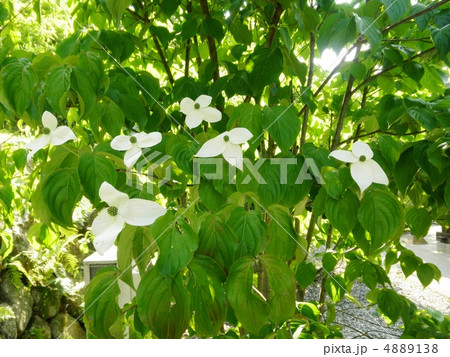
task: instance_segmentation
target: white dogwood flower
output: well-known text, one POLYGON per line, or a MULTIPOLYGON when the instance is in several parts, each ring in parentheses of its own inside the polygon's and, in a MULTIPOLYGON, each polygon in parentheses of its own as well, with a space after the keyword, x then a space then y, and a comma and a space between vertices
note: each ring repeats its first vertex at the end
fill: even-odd
POLYGON ((56 118, 51 112, 45 111, 42 116, 43 131, 43 135, 38 138, 34 141, 30 143, 26 144, 26 148, 32 150, 28 155, 28 160, 33 157, 35 153, 49 144, 57 146, 57 145, 61 145, 70 140, 75 140, 76 136, 70 128, 66 126, 59 126, 56 118))
POLYGON ((373 155, 373 152, 367 144, 357 140, 352 147, 352 151, 342 150, 336 150, 330 153, 330 156, 347 163, 351 163, 350 167, 351 175, 360 188, 361 192, 363 192, 373 183, 388 185, 389 183, 388 177, 378 163, 372 159, 373 155))
POLYGON ((241 170, 243 170, 243 158, 242 149, 240 145, 248 141, 253 135, 247 128, 235 128, 221 134, 216 137, 205 142, 198 152, 195 156, 200 157, 214 157, 221 154, 229 164, 235 166, 241 170))
POLYGON ((113 246, 118 235, 124 227, 125 223, 135 226, 146 226, 151 224, 158 218, 166 213, 166 209, 155 202, 136 198, 130 199, 128 195, 119 191, 107 182, 103 182, 99 190, 99 195, 102 200, 106 202, 109 206, 101 211, 94 220, 91 229, 92 234, 95 235, 94 246, 97 252, 102 255, 113 246))
POLYGON ((180 111, 186 115, 186 125, 191 129, 198 127, 202 122, 203 120, 207 122, 212 123, 220 121, 222 115, 220 111, 216 109, 208 106, 212 102, 212 97, 207 95, 201 95, 194 101, 190 98, 184 98, 180 103, 180 111))
POLYGON ((162 138, 161 133, 157 132, 148 133, 140 132, 142 133, 137 133, 130 136, 126 135, 120 135, 114 138, 111 143, 111 147, 116 150, 121 151, 126 151, 124 158, 124 163, 127 168, 131 168, 136 162, 142 154, 142 148, 146 148, 154 146, 161 142, 162 138))

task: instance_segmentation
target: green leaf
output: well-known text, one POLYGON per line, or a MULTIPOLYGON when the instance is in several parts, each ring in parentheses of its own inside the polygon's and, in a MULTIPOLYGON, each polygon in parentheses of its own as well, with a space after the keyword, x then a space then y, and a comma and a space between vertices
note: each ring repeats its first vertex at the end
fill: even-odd
POLYGON ((407 250, 402 251, 402 252, 400 256, 400 265, 403 272, 406 278, 412 274, 422 262, 422 260, 418 257, 411 251, 407 250))
POLYGON ((314 178, 307 170, 309 167, 302 155, 301 157, 299 154, 296 158, 297 161, 296 164, 289 164, 287 167, 287 180, 285 192, 284 196, 280 202, 281 204, 290 208, 293 207, 306 198, 309 193, 314 182, 314 178))
POLYGON ((232 228, 226 224, 220 216, 208 214, 202 223, 199 233, 200 243, 197 253, 211 257, 223 267, 228 270, 232 266, 235 251, 237 247, 237 238, 232 228))
POLYGON ((363 281, 369 288, 369 289, 373 290, 376 286, 378 281, 377 276, 377 270, 375 266, 375 265, 370 262, 366 261, 363 266, 363 276, 362 274, 363 281))
POLYGON ((215 39, 220 43, 224 37, 224 33, 222 25, 219 21, 211 17, 205 19, 202 24, 202 28, 204 33, 209 36, 215 39))
POLYGON ((408 76, 416 81, 418 85, 420 85, 420 81, 423 76, 425 72, 423 67, 420 63, 413 61, 406 63, 403 66, 403 70, 408 76))
POLYGON ((7 65, 2 69, 1 73, 4 95, 13 109, 20 115, 22 115, 30 102, 32 91, 37 82, 37 77, 33 69, 29 60, 25 58, 7 65))
POLYGON ((8 14, 9 14, 8 10, 3 3, 0 3, 0 23, 2 23, 8 18, 8 14))
POLYGON ((425 263, 420 265, 419 265, 417 269, 417 275, 420 281, 424 288, 429 285, 432 281, 434 277, 434 273, 435 271, 431 264, 425 263))
MULTIPOLYGON (((338 17, 332 25, 332 30, 330 33, 329 41, 329 45, 334 51, 334 52, 338 53, 350 42, 354 41, 356 34, 356 25, 355 20, 353 16, 349 18, 346 14, 338 13, 338 17)), ((327 70, 331 70, 331 68, 327 68, 327 70)))
POLYGON ((204 180, 202 179, 200 184, 199 191, 199 195, 202 202, 210 211, 215 212, 219 210, 222 205, 226 203, 226 199, 215 187, 211 180, 204 180))
POLYGON ((249 103, 243 103, 236 107, 233 111, 230 119, 227 125, 227 130, 232 129, 234 125, 247 128, 253 135, 253 138, 257 138, 258 134, 259 136, 263 129, 261 120, 262 114, 260 107, 249 103))
POLYGON ((140 128, 144 128, 147 123, 147 110, 144 103, 140 99, 130 95, 123 94, 119 98, 119 102, 117 103, 123 112, 126 118, 133 123, 138 124, 140 128))
POLYGON ((25 149, 16 149, 18 150, 14 150, 13 155, 12 153, 13 160, 17 169, 22 172, 27 162, 27 150, 25 149))
POLYGON ((274 164, 275 159, 270 160, 272 161, 267 160, 263 163, 259 171, 263 181, 259 182, 258 193, 260 202, 264 207, 268 207, 272 205, 280 202, 285 194, 286 190, 286 184, 281 184, 281 171, 279 166, 274 164))
POLYGON ((450 206, 450 178, 446 180, 445 189, 444 199, 448 209, 450 206))
MULTIPOLYGON (((433 16, 433 12, 432 11, 424 14, 420 16, 414 18, 414 20, 421 31, 425 30, 426 27, 429 21, 433 16)), ((418 4, 413 5, 410 12, 411 15, 426 9, 427 5, 420 3, 416 3, 418 4)))
POLYGON ((399 159, 395 167, 394 172, 394 179, 397 186, 399 190, 402 194, 405 194, 407 188, 411 182, 414 176, 418 170, 418 167, 415 160, 414 153, 414 148, 412 147, 406 150, 401 154, 399 159))
POLYGON ((104 97, 102 102, 98 104, 100 106, 102 115, 101 116, 101 123, 109 134, 114 137, 120 135, 122 129, 125 125, 125 118, 123 113, 120 107, 114 102, 110 98, 104 97))
POLYGON ((194 328, 197 334, 206 337, 212 337, 217 335, 221 330, 225 321, 228 303, 223 284, 226 280, 226 276, 224 272, 214 260, 206 256, 198 255, 190 262, 188 268, 192 274, 189 278, 187 288, 191 295, 191 309, 194 313, 194 328))
POLYGON ((338 261, 338 260, 335 254, 331 252, 327 252, 323 255, 322 260, 322 264, 324 271, 328 274, 334 270, 338 261))
POLYGON ((44 91, 46 95, 47 100, 52 107, 54 111, 65 117, 66 117, 66 111, 67 93, 70 88, 70 80, 71 68, 64 66, 56 66, 51 69, 48 74, 46 78, 44 91))
POLYGON ((268 212, 271 219, 268 226, 269 231, 269 242, 265 250, 267 254, 273 255, 284 261, 289 261, 294 256, 298 243, 297 241, 298 237, 292 225, 292 218, 288 209, 280 205, 275 205, 269 208, 268 212))
POLYGON ((360 17, 355 14, 356 27, 357 27, 359 33, 366 35, 369 40, 370 45, 372 50, 376 49, 380 44, 382 39, 382 35, 378 28, 378 24, 374 19, 367 17, 360 17))
POLYGON ((260 212, 247 210, 242 207, 237 207, 232 211, 231 215, 227 221, 227 225, 233 228, 234 231, 238 240, 238 246, 234 257, 239 258, 245 256, 256 256, 262 251, 264 243, 266 239, 266 226, 263 220, 260 212))
POLYGON ((337 161, 329 156, 330 152, 326 148, 322 147, 316 147, 311 143, 305 143, 302 148, 302 152, 305 157, 311 159, 317 167, 319 171, 316 173, 312 172, 316 176, 320 174, 320 171, 324 166, 335 166, 337 161))
POLYGON ((6 186, 4 187, 0 187, 0 201, 2 201, 6 207, 6 208, 8 212, 10 211, 12 206, 11 205, 14 198, 14 193, 11 186, 6 186))
POLYGON ((120 315, 120 309, 118 305, 118 297, 120 290, 118 283, 119 270, 115 267, 105 267, 96 273, 94 277, 87 286, 85 294, 85 304, 90 307, 85 310, 84 320, 89 332, 98 338, 114 338, 110 332, 110 328, 120 315))
POLYGON ((176 219, 174 213, 170 212, 159 218, 152 224, 151 229, 152 234, 158 245, 159 249, 159 254, 156 266, 164 276, 168 275, 173 277, 178 274, 181 270, 185 268, 192 258, 194 253, 198 246, 198 236, 188 224, 182 219, 176 219))
POLYGON ((71 86, 74 91, 78 94, 78 98, 80 105, 81 116, 87 115, 93 107, 96 101, 96 94, 92 86, 91 80, 88 75, 81 69, 77 67, 73 67, 71 74, 71 86))
POLYGON ((300 12, 301 20, 302 18, 303 29, 307 32, 314 32, 320 21, 320 17, 318 13, 315 9, 308 6, 305 6, 300 12))
POLYGON ((260 260, 264 266, 268 276, 270 291, 270 298, 267 300, 270 308, 269 313, 269 317, 271 321, 278 325, 291 318, 295 311, 295 279, 293 273, 287 265, 274 256, 266 254, 261 256, 260 260))
POLYGON ((385 9, 388 15, 391 22, 393 23, 398 21, 407 13, 410 8, 411 5, 410 0, 381 0, 381 2, 385 5, 385 9))
POLYGON ((380 135, 378 138, 379 146, 382 154, 388 163, 391 170, 393 170, 400 157, 401 147, 399 143, 395 139, 390 136, 386 135, 380 135))
POLYGON ((365 192, 361 205, 358 211, 358 219, 364 229, 370 233, 371 239, 371 251, 374 252, 384 244, 400 237, 404 229, 404 221, 405 221, 403 209, 395 196, 390 193, 378 189, 375 189, 365 192))
POLYGON ((439 29, 437 28, 432 27, 431 30, 431 34, 433 41, 435 44, 439 54, 441 58, 445 58, 447 55, 449 51, 450 47, 450 24, 449 24, 444 27, 439 29))
POLYGON ((339 176, 339 171, 337 170, 330 170, 325 173, 323 177, 325 181, 325 188, 327 192, 330 197, 336 200, 338 200, 343 197, 342 196, 345 190, 344 186, 340 180, 339 176))
MULTIPOLYGON (((285 46, 281 47, 281 48, 286 67, 288 67, 289 68, 291 73, 299 79, 303 86, 305 84, 307 71, 308 67, 305 63, 299 61, 299 60, 293 51, 291 53, 285 46)), ((303 98, 303 92, 302 94, 302 100, 303 98)))
POLYGON ((281 106, 276 106, 272 107, 265 107, 263 113, 262 121, 265 128, 273 138, 282 151, 287 151, 295 142, 300 130, 300 121, 297 115, 297 112, 294 106, 289 107, 281 106))
POLYGON ((431 110, 424 108, 414 107, 412 107, 407 109, 408 114, 420 124, 421 126, 430 131, 434 129, 439 126, 438 122, 434 114, 431 110))
POLYGON ((247 61, 246 68, 249 73, 248 77, 250 86, 251 86, 255 95, 260 93, 264 88, 267 85, 277 82, 280 75, 283 69, 283 56, 281 51, 277 46, 272 48, 260 48, 255 50, 249 57, 247 61))
POLYGON ((344 195, 342 199, 337 200, 330 197, 328 197, 325 203, 325 213, 331 224, 342 233, 343 236, 347 236, 352 230, 356 223, 359 205, 359 200, 355 193, 351 190, 347 190, 344 195))
POLYGON ((105 0, 106 6, 111 14, 117 28, 118 27, 119 27, 121 20, 122 17, 128 7, 132 5, 132 0, 105 0))
POLYGON ((161 0, 161 4, 160 4, 162 11, 167 15, 165 16, 169 17, 174 14, 178 7, 181 3, 181 0, 161 0))
POLYGON ((401 296, 397 294, 394 290, 388 289, 382 289, 378 290, 378 294, 377 299, 378 306, 381 312, 386 316, 394 323, 398 320, 402 311, 403 302, 401 296))
POLYGON ((49 174, 44 183, 42 190, 44 201, 50 212, 53 221, 58 224, 67 227, 72 225, 72 217, 75 206, 81 197, 81 187, 77 169, 72 167, 67 167, 65 168, 58 169, 49 174))
POLYGON ((197 28, 198 30, 197 22, 196 18, 192 17, 186 20, 182 25, 181 38, 182 36, 183 41, 185 41, 193 37, 197 34, 197 28))
POLYGON ((99 188, 103 182, 108 182, 113 185, 115 185, 117 176, 115 168, 109 159, 101 152, 88 152, 79 157, 78 172, 83 189, 86 196, 93 204, 95 206, 101 201, 99 195, 99 188))
MULTIPOLYGON (((155 241, 158 237, 153 238, 150 227, 134 227, 135 229, 132 239, 133 259, 135 260, 141 276, 144 274, 151 260, 154 256, 154 254, 157 248, 155 241)), ((130 234, 131 237, 131 231, 130 234)))
POLYGON ((141 85, 145 90, 142 90, 142 93, 148 104, 151 105, 155 103, 155 99, 157 101, 160 95, 161 90, 160 89, 160 84, 158 79, 153 76, 149 73, 144 71, 140 73, 137 79, 141 85))
POLYGON ((132 244, 134 236, 138 227, 135 226, 125 225, 124 229, 120 233, 117 239, 117 263, 118 267, 121 272, 120 279, 127 284, 134 290, 135 290, 133 279, 133 244, 132 244))
POLYGON ((247 45, 251 45, 252 41, 252 34, 248 27, 238 20, 237 16, 232 22, 230 25, 229 29, 233 37, 237 43, 241 43, 247 45))
POLYGON ((127 60, 133 53, 135 49, 135 43, 132 36, 125 32, 119 32, 108 30, 102 30, 100 34, 100 41, 111 53, 114 58, 120 62, 127 60))
POLYGON ((157 268, 152 267, 143 276, 138 288, 136 296, 139 316, 142 322, 159 338, 181 338, 189 324, 190 316, 190 295, 184 286, 180 273, 175 278, 164 276, 157 268))
POLYGON ((366 73, 367 71, 365 65, 362 63, 355 62, 350 65, 349 70, 353 77, 357 80, 362 80, 366 77, 366 73))
POLYGON ((344 278, 336 275, 337 276, 329 276, 325 284, 326 290, 328 294, 333 301, 335 303, 339 302, 344 296, 346 292, 346 284, 344 278))
POLYGON ((257 335, 261 329, 268 321, 270 309, 268 304, 253 289, 253 266, 255 262, 253 258, 249 257, 243 257, 236 261, 231 268, 226 285, 227 298, 230 303, 237 318, 244 328, 250 332, 257 335))
POLYGON ((311 262, 302 261, 297 267, 295 275, 297 281, 301 288, 304 290, 311 284, 314 282, 317 272, 315 265, 311 262))
POLYGON ((406 215, 406 221, 411 230, 411 232, 417 240, 427 235, 432 222, 432 218, 425 208, 418 208, 412 207, 407 210, 406 215))

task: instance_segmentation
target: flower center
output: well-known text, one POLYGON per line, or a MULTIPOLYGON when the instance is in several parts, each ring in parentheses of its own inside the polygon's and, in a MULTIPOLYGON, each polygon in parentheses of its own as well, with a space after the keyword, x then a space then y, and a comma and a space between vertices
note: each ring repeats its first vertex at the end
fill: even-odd
POLYGON ((195 103, 194 106, 195 109, 200 109, 200 104, 199 103, 195 103))
POLYGON ((133 144, 135 144, 137 141, 136 137, 132 136, 129 138, 129 141, 133 144))
POLYGON ((224 141, 227 142, 229 141, 229 136, 227 135, 226 134, 223 138, 224 141))
POLYGON ((48 135, 50 134, 51 130, 49 128, 45 127, 43 129, 43 134, 48 135))
POLYGON ((117 215, 118 213, 118 208, 113 206, 109 206, 111 207, 108 207, 107 212, 109 215, 113 217, 117 215))
POLYGON ((364 162, 366 161, 366 156, 362 155, 359 157, 359 161, 364 162))

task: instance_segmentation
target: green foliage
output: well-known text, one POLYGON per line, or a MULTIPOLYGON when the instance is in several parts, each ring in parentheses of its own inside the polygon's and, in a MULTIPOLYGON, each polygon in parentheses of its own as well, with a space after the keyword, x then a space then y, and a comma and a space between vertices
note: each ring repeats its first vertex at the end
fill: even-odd
POLYGON ((113 267, 108 267, 100 270, 92 280, 86 290, 85 298, 87 309, 84 316, 84 320, 90 330, 98 338, 112 338, 111 328, 116 320, 120 315, 120 310, 117 301, 117 296, 119 295, 120 291, 118 283, 118 270, 113 267))
POLYGON ((421 1, 412 7, 409 0, 386 0, 337 5, 327 0, 317 2, 206 1, 196 2, 181 0, 141 2, 107 0, 70 2, 73 28, 67 22, 67 15, 45 1, 37 1, 14 21, 20 1, 0 3, 0 126, 12 136, 42 134, 42 113, 48 110, 58 117, 58 125, 70 128, 78 139, 60 145, 53 140, 28 160, 24 142, 10 146, 0 137, 0 220, 0 270, 4 269, 14 284, 49 284, 79 275, 80 249, 85 253, 93 238, 89 229, 96 214, 105 207, 98 190, 105 181, 130 197, 156 201, 168 210, 150 226, 125 225, 117 239, 118 267, 100 270, 86 289, 84 322, 92 338, 122 338, 126 326, 133 337, 181 338, 185 336, 275 338, 342 338, 339 327, 332 324, 338 312, 334 305, 345 298, 356 302, 348 292, 358 278, 371 290, 367 297, 391 323, 403 320, 405 337, 441 337, 448 333, 448 317, 419 310, 391 288, 387 272, 392 265, 399 264, 406 278, 415 272, 424 287, 441 277, 438 268, 403 247, 399 239, 406 225, 417 238, 425 236, 434 221, 449 229, 449 94, 448 87, 449 46, 448 5, 428 10, 429 2, 421 1), (243 147, 244 167, 204 165, 199 179, 193 175, 193 162, 201 144, 234 127, 248 128, 252 136, 243 147), (358 139, 370 144, 374 159, 389 181, 384 188, 365 165, 364 179, 372 181, 362 193, 355 184, 358 163, 345 164, 330 156, 331 151, 350 149, 358 139), (145 147, 133 168, 124 168, 123 157, 129 154, 111 148, 111 140, 119 135, 162 132, 162 142, 150 148, 145 147), (223 119, 188 129, 179 103, 187 97, 194 100, 203 94, 211 97, 210 107, 219 110, 223 119), (39 257, 24 253, 34 264, 34 272, 15 255, 11 228, 17 215, 30 215, 32 223, 26 233, 39 257), (123 307, 118 307, 119 279, 136 290, 136 298, 123 307), (323 65, 331 50, 355 49, 354 58, 323 65), (316 279, 320 282, 320 301, 300 301, 316 279), (30 38, 38 22, 44 32, 48 23, 58 25, 63 15, 65 26, 52 26, 61 30, 30 38), (142 280, 134 287, 132 267, 136 266, 142 280), (384 266, 380 266, 382 252, 387 252, 384 266), (345 274, 335 268, 345 262, 345 274), (401 21, 411 15, 415 21, 401 21), (48 266, 55 268, 56 280, 48 266))

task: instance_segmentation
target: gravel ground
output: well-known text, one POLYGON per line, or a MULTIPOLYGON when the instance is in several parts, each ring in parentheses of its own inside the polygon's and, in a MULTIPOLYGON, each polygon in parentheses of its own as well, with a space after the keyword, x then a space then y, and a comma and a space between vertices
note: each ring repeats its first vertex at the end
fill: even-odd
MULTIPOLYGON (((366 298, 366 294, 370 291, 365 284, 357 280, 353 286, 351 293, 354 298, 359 301, 363 308, 359 307, 350 301, 345 299, 337 304, 336 309, 336 323, 342 325, 342 332, 345 338, 352 339, 360 338, 363 339, 389 339, 398 338, 403 333, 401 328, 402 322, 400 318, 394 326, 388 326, 385 321, 380 315, 374 306, 369 307, 366 298)), ((415 303, 419 309, 435 309, 446 315, 450 315, 450 297, 444 294, 436 288, 437 284, 432 284, 424 290, 415 273, 406 279, 398 265, 391 267, 389 277, 395 290, 399 293, 415 303)), ((318 300, 318 293, 320 289, 318 281, 307 289, 305 296, 305 301, 314 300, 318 300)), ((337 271, 344 270, 343 266, 336 268, 337 271)))

